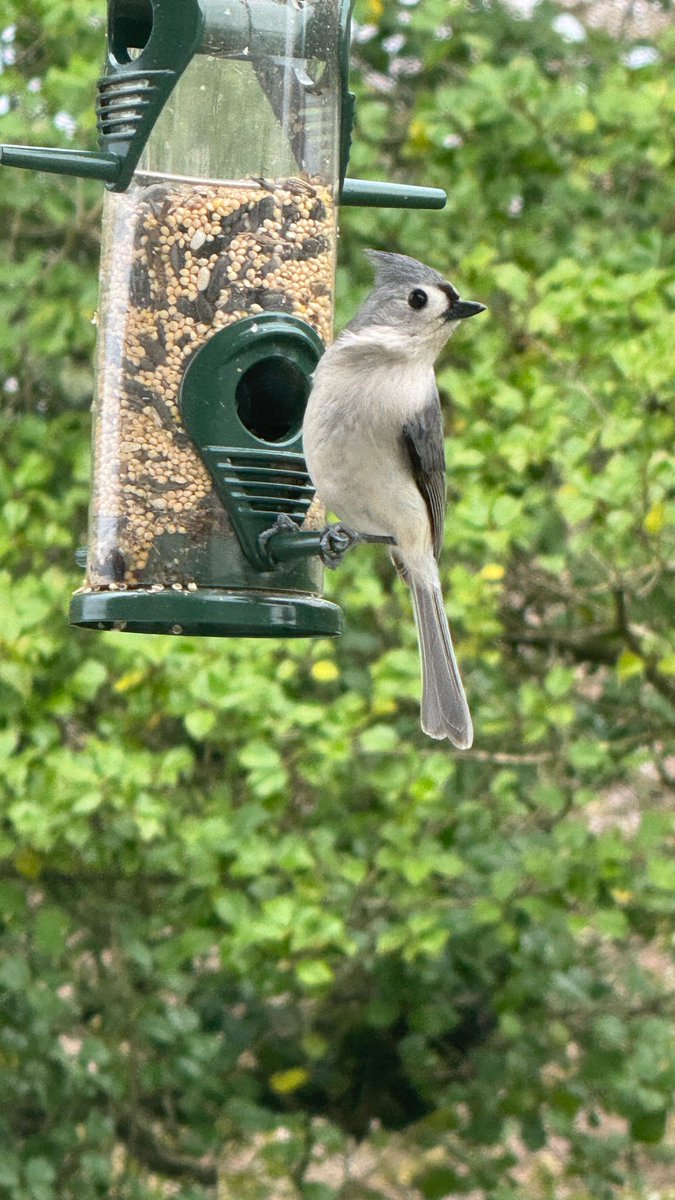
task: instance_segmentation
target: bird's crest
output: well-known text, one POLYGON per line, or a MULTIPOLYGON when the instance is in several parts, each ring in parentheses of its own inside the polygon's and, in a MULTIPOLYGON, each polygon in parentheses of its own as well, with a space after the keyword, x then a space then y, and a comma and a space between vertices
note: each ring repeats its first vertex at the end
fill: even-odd
POLYGON ((441 274, 430 267, 406 255, 369 249, 364 252, 374 269, 377 287, 405 284, 415 284, 426 283, 443 284, 447 281, 441 274))

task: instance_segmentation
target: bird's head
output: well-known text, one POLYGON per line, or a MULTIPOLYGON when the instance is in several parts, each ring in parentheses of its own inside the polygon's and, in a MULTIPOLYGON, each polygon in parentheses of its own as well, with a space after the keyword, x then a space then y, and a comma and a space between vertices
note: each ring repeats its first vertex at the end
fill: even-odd
POLYGON ((485 306, 476 302, 462 300, 457 291, 440 273, 408 256, 386 252, 367 250, 366 255, 375 268, 375 286, 357 315, 347 328, 352 334, 368 334, 368 342, 381 343, 382 349, 394 353, 435 358, 460 321, 485 310, 485 306))

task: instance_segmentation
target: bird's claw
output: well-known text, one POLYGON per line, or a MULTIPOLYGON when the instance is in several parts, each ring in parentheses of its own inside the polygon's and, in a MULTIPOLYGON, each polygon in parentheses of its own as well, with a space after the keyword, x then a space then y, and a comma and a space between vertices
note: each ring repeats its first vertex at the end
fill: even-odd
POLYGON ((359 535, 340 523, 335 523, 326 527, 321 536, 319 554, 324 565, 331 569, 336 569, 341 563, 346 553, 357 543, 359 535))
POLYGON ((394 538, 384 535, 365 534, 351 529, 341 523, 336 523, 327 526, 320 539, 319 555, 324 565, 331 569, 335 569, 340 566, 346 553, 357 545, 370 542, 394 544, 394 538))
POLYGON ((299 532, 299 527, 295 521, 285 513, 281 513, 277 517, 273 525, 259 534, 258 539, 259 545, 264 554, 266 551, 267 543, 277 534, 282 531, 291 532, 299 532))

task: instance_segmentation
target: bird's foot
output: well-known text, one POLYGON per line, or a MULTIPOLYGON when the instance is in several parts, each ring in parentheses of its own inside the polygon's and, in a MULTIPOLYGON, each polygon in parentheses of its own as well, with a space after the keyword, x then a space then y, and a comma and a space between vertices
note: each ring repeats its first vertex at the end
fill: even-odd
POLYGON ((267 568, 271 569, 283 562, 318 555, 325 566, 334 569, 341 564, 346 553, 358 544, 373 543, 395 544, 395 539, 387 535, 368 534, 355 531, 340 523, 330 524, 322 530, 312 531, 304 530, 286 514, 280 514, 272 526, 259 534, 258 543, 260 554, 267 568), (278 536, 291 533, 291 537, 278 536))
POLYGON ((362 533, 353 530, 339 522, 327 526, 321 535, 319 555, 324 565, 331 569, 335 569, 340 566, 346 553, 357 545, 367 543, 374 543, 395 544, 395 539, 387 535, 381 535, 362 533))
POLYGON ((287 514, 281 513, 277 517, 273 525, 259 534, 258 539, 259 545, 264 554, 266 551, 267 543, 277 534, 281 532, 291 532, 298 533, 299 527, 295 521, 287 514))

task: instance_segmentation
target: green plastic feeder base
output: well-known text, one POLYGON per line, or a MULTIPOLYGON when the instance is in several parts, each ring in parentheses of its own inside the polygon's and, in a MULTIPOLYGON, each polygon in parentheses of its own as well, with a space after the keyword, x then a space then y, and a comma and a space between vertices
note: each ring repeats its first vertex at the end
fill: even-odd
POLYGON ((220 589, 201 588, 195 591, 180 591, 169 589, 162 591, 140 590, 121 592, 79 592, 73 596, 70 608, 70 624, 95 630, 110 629, 130 632, 221 637, 269 637, 336 636, 342 632, 342 614, 339 607, 321 598, 289 593, 268 593, 260 591, 230 592, 220 589))

